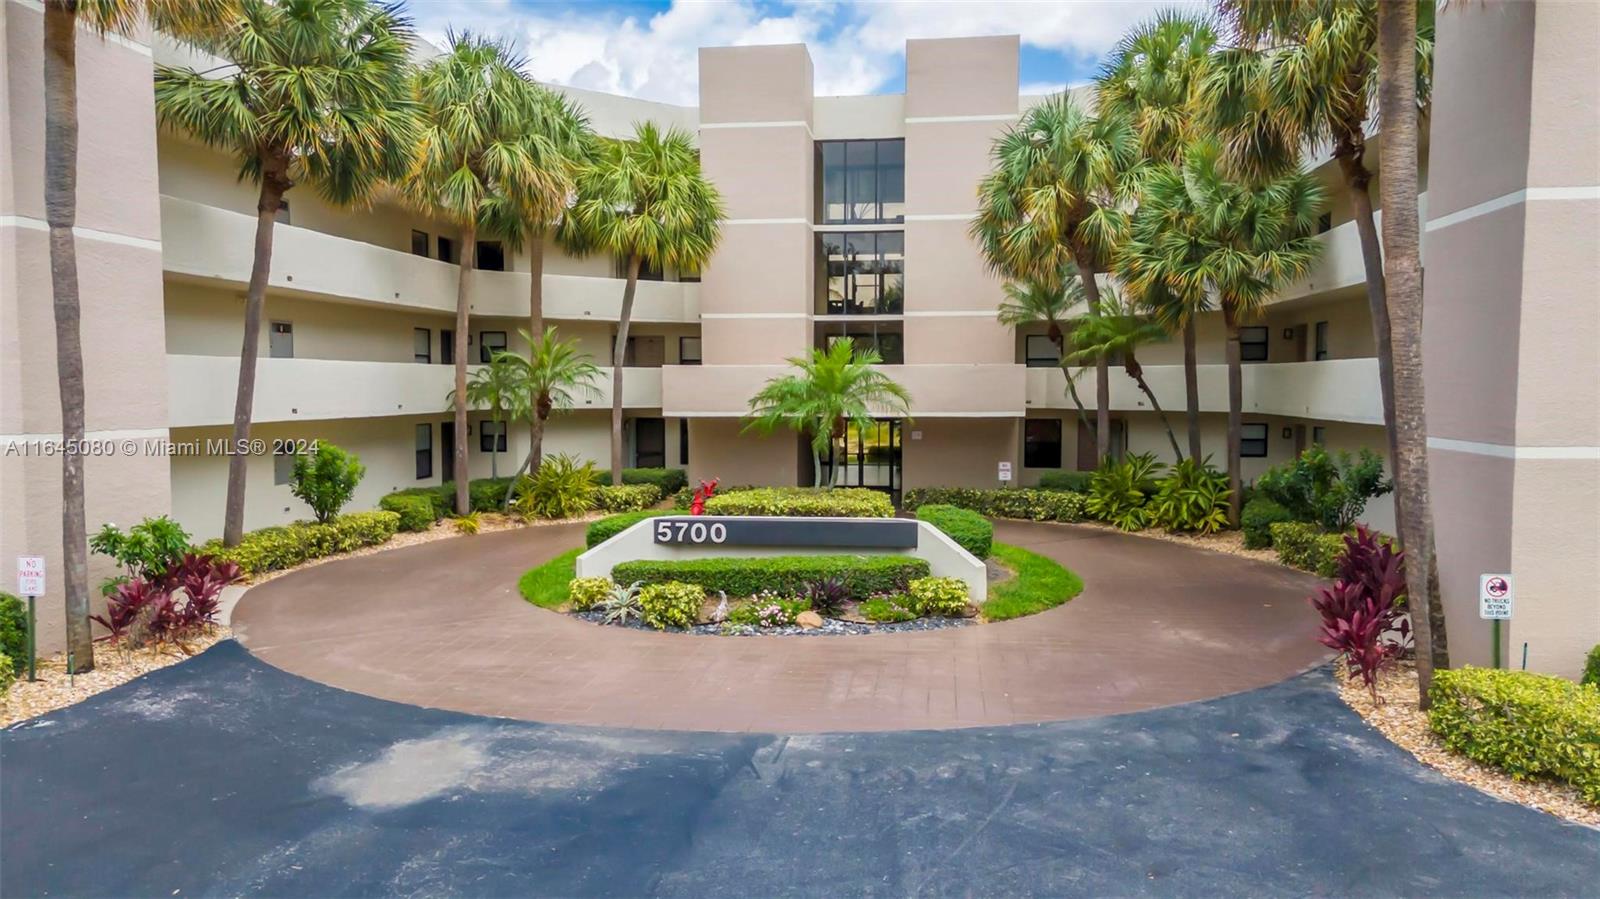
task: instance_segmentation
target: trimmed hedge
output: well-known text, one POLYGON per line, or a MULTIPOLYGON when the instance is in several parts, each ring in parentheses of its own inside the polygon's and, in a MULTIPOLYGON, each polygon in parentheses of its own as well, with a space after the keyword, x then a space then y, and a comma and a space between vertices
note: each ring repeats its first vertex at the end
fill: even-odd
MULTIPOLYGON (((681 469, 671 468, 624 468, 622 479, 623 485, 649 485, 657 487, 663 497, 670 496, 686 487, 688 483, 687 472, 681 469)), ((611 481, 610 469, 596 470, 594 477, 596 485, 609 485, 611 481)))
POLYGON ((995 517, 1040 521, 1072 522, 1084 519, 1085 497, 1081 494, 1063 490, 1046 490, 1030 488, 986 489, 958 488, 915 488, 905 492, 902 503, 907 510, 915 510, 926 505, 948 505, 995 517))
POLYGON ((396 492, 380 498, 379 505, 381 510, 396 513, 399 517, 398 529, 407 532, 418 532, 427 530, 438 520, 435 507, 430 497, 425 495, 396 492))
POLYGON ((1091 481, 1094 471, 1055 471, 1046 473, 1040 476, 1038 488, 1048 490, 1061 490, 1079 493, 1088 493, 1091 488, 1091 481))
POLYGON ((1336 561, 1345 548, 1342 535, 1325 532, 1315 525, 1302 522, 1276 522, 1269 526, 1272 542, 1280 562, 1325 577, 1333 577, 1336 572, 1336 561))
POLYGON ((888 493, 864 488, 834 488, 764 487, 717 493, 706 502, 706 514, 744 516, 857 517, 889 518, 894 516, 895 510, 888 493))
POLYGON ((1588 653, 1583 675, 1581 680, 1582 684, 1600 687, 1600 645, 1597 645, 1588 653))
POLYGON ((303 521, 286 526, 270 527, 247 533, 236 547, 222 547, 220 540, 213 540, 201 547, 198 552, 238 564, 243 574, 250 576, 294 566, 306 561, 383 543, 392 538, 399 528, 400 514, 390 511, 347 513, 325 524, 303 521))
POLYGON ((649 484, 627 484, 620 486, 601 485, 594 490, 594 508, 600 511, 611 512, 626 512, 646 509, 660 502, 663 494, 659 487, 649 484))
POLYGON ((1263 494, 1257 494, 1244 504, 1240 521, 1245 547, 1255 549, 1271 548, 1273 542, 1270 528, 1273 523, 1295 521, 1293 513, 1279 503, 1263 494))
POLYGON ((588 527, 586 533, 586 548, 592 548, 637 523, 646 519, 662 515, 680 514, 673 510, 646 509, 612 515, 592 522, 588 527))
POLYGON ((1518 671, 1467 667, 1435 672, 1430 697, 1429 723, 1448 747, 1476 761, 1498 767, 1516 779, 1551 778, 1576 786, 1587 802, 1600 806, 1600 689, 1559 678, 1518 671))
POLYGON ((807 582, 829 578, 840 578, 853 599, 863 599, 876 594, 904 592, 912 580, 929 575, 929 564, 924 560, 908 556, 816 555, 737 558, 712 558, 665 561, 643 560, 624 562, 615 566, 610 577, 616 582, 654 584, 676 581, 699 584, 709 592, 722 591, 733 597, 748 597, 767 591, 790 596, 803 595, 807 582))
POLYGON ((953 540, 964 549, 981 560, 989 557, 993 540, 993 524, 976 512, 945 504, 929 504, 916 509, 916 517, 931 524, 953 540))

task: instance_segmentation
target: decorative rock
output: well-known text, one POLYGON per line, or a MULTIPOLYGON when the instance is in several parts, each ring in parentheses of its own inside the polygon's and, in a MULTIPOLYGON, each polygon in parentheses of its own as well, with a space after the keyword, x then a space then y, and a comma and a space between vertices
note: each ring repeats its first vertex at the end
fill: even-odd
POLYGON ((813 629, 822 627, 823 623, 822 617, 814 611, 807 610, 798 614, 795 620, 796 624, 805 629, 813 629))

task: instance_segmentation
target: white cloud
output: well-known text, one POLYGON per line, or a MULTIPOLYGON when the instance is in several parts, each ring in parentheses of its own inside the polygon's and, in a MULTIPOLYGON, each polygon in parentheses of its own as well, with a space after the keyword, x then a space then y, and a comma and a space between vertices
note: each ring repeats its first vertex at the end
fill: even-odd
POLYGON ((903 68, 903 48, 906 38, 1019 33, 1026 45, 1080 59, 1100 57, 1133 24, 1169 2, 1048 2, 941 0, 797 0, 776 5, 748 0, 676 0, 668 10, 652 15, 629 14, 603 6, 563 8, 511 0, 410 0, 408 6, 423 37, 443 46, 450 28, 496 35, 512 41, 527 58, 530 72, 540 80, 617 94, 686 105, 697 103, 697 52, 699 47, 806 42, 814 62, 816 92, 821 95, 872 93, 898 78, 903 68))

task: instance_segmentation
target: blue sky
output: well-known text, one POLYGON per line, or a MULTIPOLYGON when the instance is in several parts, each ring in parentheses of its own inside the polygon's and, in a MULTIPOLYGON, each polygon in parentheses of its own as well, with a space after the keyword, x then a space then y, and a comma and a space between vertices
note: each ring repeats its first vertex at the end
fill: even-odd
POLYGON ((700 46, 805 42, 811 51, 819 95, 898 92, 903 89, 903 43, 907 38, 1016 33, 1022 36, 1021 81, 1024 93, 1038 93, 1091 79, 1104 55, 1129 27, 1171 3, 1145 0, 987 0, 613 0, 590 2, 563 0, 403 0, 423 36, 440 44, 451 27, 495 34, 511 40, 528 59, 530 72, 540 80, 666 102, 694 104, 697 90, 695 55, 700 46))

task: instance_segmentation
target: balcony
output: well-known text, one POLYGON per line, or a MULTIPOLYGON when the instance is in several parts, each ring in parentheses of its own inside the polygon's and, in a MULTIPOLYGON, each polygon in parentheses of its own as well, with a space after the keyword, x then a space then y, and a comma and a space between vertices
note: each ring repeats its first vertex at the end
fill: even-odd
MULTIPOLYGON (((1322 258, 1307 276, 1291 284, 1278 294, 1272 302, 1277 303, 1362 284, 1365 280, 1365 271, 1359 235, 1354 220, 1342 224, 1319 236, 1324 248, 1322 258)), ((1425 223, 1428 219, 1428 196, 1425 191, 1419 197, 1419 220, 1425 223)), ((1374 217, 1381 234, 1382 214, 1380 209, 1374 217)), ((1425 257, 1425 233, 1423 251, 1425 257)))
MULTIPOLYGON (((276 225, 270 283, 275 290, 453 314, 459 269, 456 265, 300 227, 276 225)), ((243 287, 248 281, 253 259, 255 218, 168 195, 161 198, 164 270, 174 275, 243 287)), ((550 319, 615 321, 619 318, 624 284, 621 279, 547 274, 543 277, 545 314, 550 319)), ((642 322, 697 322, 699 318, 699 283, 640 281, 636 294, 634 320, 642 322)), ((529 275, 525 272, 478 271, 473 280, 470 309, 474 315, 520 317, 528 314, 529 275)))
MULTIPOLYGON (((925 365, 886 365, 879 368, 912 394, 912 415, 927 417, 1021 417, 1025 412, 1023 401, 1027 386, 1026 368, 1016 365, 988 364, 933 364, 925 365)), ((767 380, 792 372, 786 365, 708 365, 704 366, 669 366, 662 369, 662 409, 665 416, 736 417, 747 414, 749 400, 767 380)))
MULTIPOLYGON (((258 361, 253 416, 255 422, 304 421, 445 413, 446 399, 454 383, 452 366, 397 362, 265 358, 258 361)), ((229 356, 168 355, 169 427, 194 427, 232 424, 239 360, 229 356)), ((662 368, 626 368, 624 379, 624 406, 630 408, 658 408, 662 402, 662 368)), ((610 407, 611 369, 603 368, 594 395, 576 394, 576 409, 606 409, 610 407)))
MULTIPOLYGON (((1246 413, 1377 425, 1383 423, 1377 361, 1374 357, 1310 362, 1242 365, 1242 410, 1246 413)), ((1059 368, 1027 368, 1027 407, 1031 409, 1073 409, 1064 374, 1059 368)), ((1182 413, 1186 402, 1182 365, 1145 365, 1143 376, 1168 413, 1182 413)), ((1220 364, 1200 365, 1197 369, 1201 412, 1227 413, 1227 366, 1220 364)), ((1150 411, 1149 401, 1131 378, 1114 365, 1110 373, 1110 408, 1119 411, 1150 411)), ((1077 379, 1077 390, 1086 407, 1093 407, 1096 387, 1096 372, 1086 368, 1077 379)))

